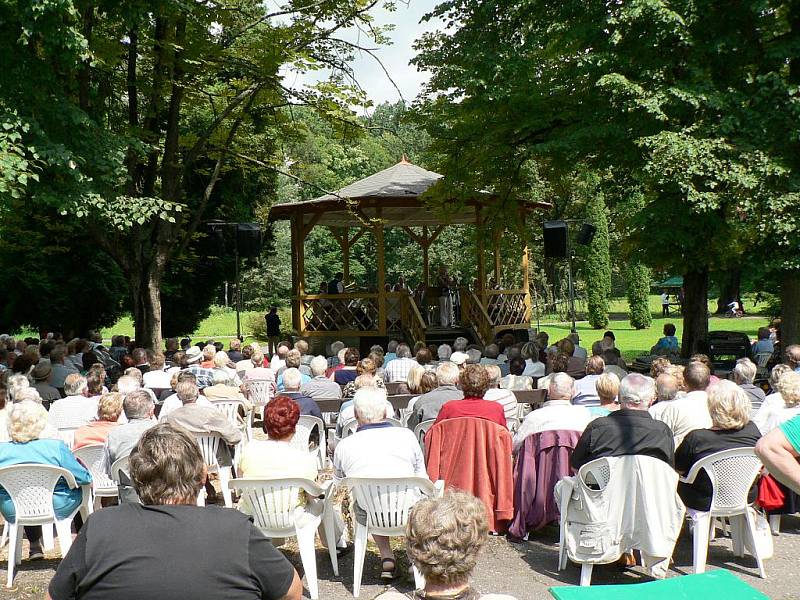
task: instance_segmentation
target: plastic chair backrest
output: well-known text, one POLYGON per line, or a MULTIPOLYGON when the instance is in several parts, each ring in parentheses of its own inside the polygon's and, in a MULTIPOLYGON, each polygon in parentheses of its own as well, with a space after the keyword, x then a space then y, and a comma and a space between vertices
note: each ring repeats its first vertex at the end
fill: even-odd
POLYGON ((54 518, 53 503, 53 495, 54 489, 59 480, 63 478, 71 489, 78 488, 75 478, 71 472, 63 468, 51 465, 24 463, 0 468, 0 486, 7 491, 15 508, 16 517, 18 522, 32 521, 46 521, 54 518))
POLYGON ((269 380, 247 380, 245 383, 248 398, 251 403, 256 406, 265 406, 271 399, 275 383, 269 380))
POLYGON ((407 478, 345 478, 341 484, 349 488, 360 508, 366 512, 368 528, 374 533, 389 535, 404 535, 409 513, 414 504, 425 496, 432 497, 437 494, 434 484, 425 477, 409 477, 407 478))
POLYGON ((202 454, 207 466, 218 466, 217 452, 220 441, 220 436, 217 434, 195 434, 195 438, 200 448, 202 454))
POLYGON ((759 352, 754 355, 754 361, 758 368, 764 369, 774 354, 770 352, 759 352))
MULTIPOLYGON (((342 439, 343 439, 356 432, 358 427, 357 419, 353 418, 344 423, 342 430, 342 439)), ((402 423, 397 419, 389 417, 391 418, 385 418, 384 422, 390 423, 393 427, 403 427, 402 423)))
POLYGON ((229 422, 237 428, 240 424, 238 408, 243 405, 243 401, 236 399, 227 399, 223 400, 212 400, 211 402, 213 406, 225 414, 229 422))
POLYGON ((435 422, 435 419, 430 419, 420 422, 414 429, 414 433, 421 445, 423 444, 425 436, 428 430, 432 427, 435 422))
POLYGON ((323 442, 325 438, 324 434, 325 430, 324 422, 320 418, 310 415, 300 415, 298 422, 295 429, 295 433, 290 441, 290 445, 305 452, 309 452, 310 435, 316 427, 320 433, 320 442, 323 442))
POLYGON ((102 490, 111 491, 116 489, 116 484, 107 474, 104 467, 105 463, 105 454, 104 445, 100 444, 93 444, 77 449, 73 451, 74 456, 91 472, 93 488, 97 491, 102 490))
POLYGON ((61 428, 57 430, 58 438, 64 442, 68 448, 72 449, 74 442, 75 433, 78 428, 61 428))
POLYGON ((710 513, 743 511, 748 504, 748 493, 755 479, 762 467, 761 461, 755 454, 754 447, 729 449, 706 456, 693 465, 684 481, 693 482, 701 469, 707 473, 713 488, 712 500, 710 513))
POLYGON ((257 478, 232 479, 229 483, 229 487, 240 492, 240 506, 246 507, 254 519, 255 525, 261 529, 268 530, 277 536, 277 532, 293 530, 295 526, 296 510, 300 502, 300 494, 305 492, 314 497, 320 497, 324 492, 315 482, 300 478, 271 479, 257 478))
POLYGON ((577 476, 582 481, 589 487, 600 490, 604 489, 610 481, 611 475, 611 470, 607 459, 605 457, 596 459, 583 465, 578 471, 577 476), (594 488, 595 484, 598 488, 594 488))
POLYGON ((130 481, 129 462, 129 456, 125 456, 116 460, 111 467, 112 480, 117 484, 121 483, 120 474, 125 474, 126 478, 130 481))

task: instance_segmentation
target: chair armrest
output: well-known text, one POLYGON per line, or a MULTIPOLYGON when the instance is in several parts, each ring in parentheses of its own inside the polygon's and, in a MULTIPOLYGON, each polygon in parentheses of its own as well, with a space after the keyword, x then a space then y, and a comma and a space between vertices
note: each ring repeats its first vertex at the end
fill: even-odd
POLYGON ((698 463, 695 463, 686 475, 679 477, 679 482, 687 484, 693 484, 701 468, 698 463))
POLYGON ((435 497, 442 497, 444 493, 445 485, 445 481, 443 480, 438 480, 434 482, 433 483, 434 487, 436 491, 435 497))

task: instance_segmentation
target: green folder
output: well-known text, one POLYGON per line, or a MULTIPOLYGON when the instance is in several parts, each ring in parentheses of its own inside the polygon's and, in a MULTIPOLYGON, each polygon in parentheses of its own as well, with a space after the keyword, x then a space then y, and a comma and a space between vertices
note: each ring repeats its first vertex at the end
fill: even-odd
POLYGON ((548 589, 555 600, 626 600, 630 599, 643 600, 696 600, 706 594, 710 597, 725 598, 725 600, 769 600, 768 596, 749 585, 727 570, 720 569, 701 574, 688 575, 638 584, 602 585, 581 587, 573 586, 552 587, 548 589))

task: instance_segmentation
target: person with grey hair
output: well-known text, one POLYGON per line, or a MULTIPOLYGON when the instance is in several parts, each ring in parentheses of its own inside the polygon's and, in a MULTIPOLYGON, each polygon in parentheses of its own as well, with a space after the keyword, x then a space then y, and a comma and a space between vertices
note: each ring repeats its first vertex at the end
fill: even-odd
POLYGON ((301 386, 311 381, 311 372, 309 367, 301 364, 302 355, 298 349, 292 349, 287 353, 285 361, 285 367, 276 372, 277 376, 276 383, 278 392, 285 391, 284 375, 287 370, 294 369, 300 373, 301 379, 301 386))
POLYGON ((749 396, 753 410, 757 410, 761 406, 764 401, 766 396, 763 390, 753 383, 757 372, 757 366, 748 358, 742 358, 737 361, 733 371, 733 382, 737 385, 749 396))
POLYGON ((463 392, 457 388, 460 372, 458 366, 451 362, 441 362, 436 370, 438 385, 435 389, 419 396, 415 403, 408 421, 408 427, 412 429, 422 421, 436 418, 442 406, 446 403, 453 400, 460 400, 464 398, 463 392))
POLYGON ((50 382, 52 386, 63 391, 66 377, 71 374, 79 374, 79 372, 69 360, 65 362, 66 348, 63 344, 59 344, 50 352, 50 360, 52 367, 52 378, 50 382))
MULTIPOLYGON (((128 456, 139 440, 142 434, 157 423, 154 417, 154 405, 150 396, 143 390, 136 390, 126 395, 123 401, 123 410, 128 422, 122 424, 110 431, 104 445, 104 452, 105 456, 104 469, 110 478, 111 474, 111 468, 118 459, 128 456)), ((130 488, 120 495, 121 501, 136 501, 136 494, 131 494, 132 488, 130 488)))
POLYGON ((437 354, 441 363, 449 360, 451 356, 453 351, 450 345, 446 344, 441 344, 437 349, 437 354))
MULTIPOLYGON (((339 353, 347 347, 342 341, 337 340, 332 343, 330 347, 330 352, 329 356, 327 360, 327 369, 332 369, 340 364, 339 353)), ((393 355, 390 360, 396 357, 393 355)), ((396 348, 396 341, 395 346, 396 348)), ((391 346, 391 340, 390 343, 391 346)))
POLYGON ((240 390, 240 388, 232 378, 230 372, 224 369, 214 369, 212 375, 212 385, 203 389, 203 394, 209 401, 220 400, 225 400, 240 401, 245 414, 251 410, 253 406, 240 390))
POLYGON ((294 368, 289 368, 282 374, 283 378, 284 390, 279 394, 288 397, 296 402, 300 408, 301 415, 310 415, 322 419, 322 414, 319 406, 314 399, 306 395, 301 392, 301 386, 309 381, 303 381, 303 377, 298 369, 294 368))
POLYGON ((308 382, 302 385, 300 390, 303 395, 313 399, 340 399, 342 396, 341 386, 327 378, 325 374, 328 367, 328 362, 324 356, 316 356, 311 360, 310 365, 312 379, 308 382))
MULTIPOLYGON (((337 445, 333 456, 334 480, 339 481, 347 477, 383 478, 390 477, 427 477, 424 459, 419 442, 411 430, 393 426, 385 420, 385 391, 375 387, 366 387, 358 390, 354 397, 354 405, 358 428, 355 433, 343 439, 337 445)), ((389 580, 394 578, 400 573, 388 537, 372 535, 381 555, 381 578, 389 580)), ((355 502, 353 512, 357 522, 366 524, 366 512, 355 502)))
POLYGON ((527 437, 545 431, 562 430, 583 432, 592 417, 587 407, 572 404, 572 399, 574 395, 574 379, 565 373, 556 373, 551 378, 549 383, 547 399, 543 406, 530 412, 525 418, 513 438, 513 449, 514 453, 518 452, 527 437))
POLYGON ((678 396, 680 389, 678 380, 672 375, 668 373, 660 373, 656 379, 656 398, 654 402, 648 410, 652 417, 660 420, 660 416, 667 407, 669 403, 675 400, 678 396))
POLYGON ((652 418, 647 410, 655 398, 655 382, 650 378, 634 372, 626 376, 621 382, 618 396, 620 408, 605 417, 600 417, 589 423, 578 442, 571 458, 571 466, 576 470, 585 464, 600 457, 634 455, 650 456, 665 461, 669 466, 673 464, 675 447, 671 431, 663 422, 652 418))
POLYGON ((386 366, 384 362, 384 379, 385 383, 403 382, 407 381, 408 373, 413 366, 418 364, 411 356, 411 349, 407 344, 403 343, 398 345, 396 354, 397 358, 393 360, 386 366))
POLYGON ((65 388, 66 397, 53 403, 48 414, 49 423, 57 429, 68 428, 78 428, 95 419, 97 415, 99 397, 88 397, 87 379, 79 374, 70 374, 65 381, 65 388))
POLYGON ((469 343, 467 339, 463 336, 459 336, 454 340, 452 348, 454 352, 466 352, 469 343))
POLYGON ((500 353, 499 346, 495 343, 489 343, 484 349, 484 356, 480 360, 480 364, 486 366, 496 366, 500 364, 498 357, 500 353))
POLYGON ((683 375, 687 393, 668 404, 658 417, 662 421, 669 427, 673 434, 675 447, 679 446, 687 434, 696 429, 709 429, 712 425, 707 404, 707 391, 710 381, 710 371, 706 365, 698 361, 692 361, 684 370, 683 375))

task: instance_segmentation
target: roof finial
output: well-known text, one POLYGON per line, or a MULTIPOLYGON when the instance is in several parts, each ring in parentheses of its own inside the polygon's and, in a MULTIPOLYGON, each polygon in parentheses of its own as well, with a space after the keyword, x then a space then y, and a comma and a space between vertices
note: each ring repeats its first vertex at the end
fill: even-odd
POLYGON ((409 162, 406 154, 404 153, 403 152, 402 157, 400 163, 401 164, 410 164, 410 162, 409 162))

